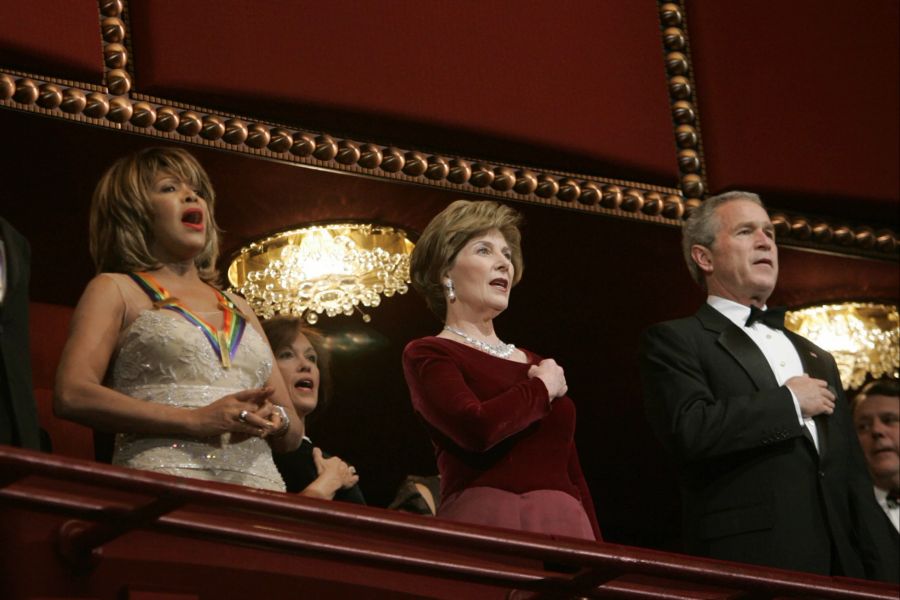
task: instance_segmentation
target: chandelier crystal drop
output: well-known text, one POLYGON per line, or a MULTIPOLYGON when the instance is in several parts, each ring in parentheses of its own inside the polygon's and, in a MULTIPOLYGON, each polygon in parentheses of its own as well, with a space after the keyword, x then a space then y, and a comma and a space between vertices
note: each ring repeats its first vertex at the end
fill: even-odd
POLYGON ((360 307, 370 308, 379 306, 382 295, 387 297, 408 292, 410 255, 414 246, 404 231, 396 228, 365 223, 332 223, 308 226, 279 233, 243 248, 229 266, 228 278, 233 290, 245 297, 257 315, 265 319, 278 315, 304 316, 309 323, 316 323, 322 314, 331 317, 341 314, 350 316, 358 309, 367 323, 371 319, 360 307))
POLYGON ((810 339, 819 346, 829 351, 834 357, 845 389, 857 389, 865 383, 868 376, 876 379, 885 376, 897 377, 900 366, 900 330, 898 326, 898 306, 871 303, 847 302, 847 303, 816 306, 788 312, 784 321, 787 328, 810 339))

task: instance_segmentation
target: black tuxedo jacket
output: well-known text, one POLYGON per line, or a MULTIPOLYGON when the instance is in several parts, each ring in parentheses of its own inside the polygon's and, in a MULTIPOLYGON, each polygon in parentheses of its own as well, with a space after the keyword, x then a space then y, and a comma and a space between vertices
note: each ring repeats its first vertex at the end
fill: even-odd
POLYGON ((0 444, 11 444, 34 449, 41 448, 37 414, 32 385, 29 340, 28 306, 30 251, 28 242, 0 216, 0 237, 5 245, 7 285, 5 297, 0 307, 0 444))
POLYGON ((677 460, 682 494, 685 550, 692 554, 808 572, 898 581, 897 549, 884 537, 870 481, 832 355, 798 335, 786 332, 799 353, 806 374, 827 381, 838 396, 834 414, 816 417, 819 446, 817 453, 808 429, 801 426, 788 388, 779 385, 765 357, 748 335, 706 303, 694 316, 652 326, 642 336, 641 373, 648 419, 660 439, 677 460))

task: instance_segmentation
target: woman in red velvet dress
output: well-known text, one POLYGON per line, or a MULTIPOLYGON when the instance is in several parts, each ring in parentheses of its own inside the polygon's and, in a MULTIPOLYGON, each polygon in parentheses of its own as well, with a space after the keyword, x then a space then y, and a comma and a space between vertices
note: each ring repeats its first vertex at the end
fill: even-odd
POLYGON ((521 279, 520 216, 515 210, 492 201, 474 202, 458 200, 430 221, 413 251, 411 267, 412 283, 445 326, 437 335, 414 340, 405 349, 402 361, 414 408, 425 422, 433 442, 442 483, 439 517, 451 520, 593 540, 601 539, 590 494, 581 471, 574 442, 575 407, 568 395, 563 369, 554 361, 501 341, 494 329, 493 319, 507 308, 511 289, 521 279))

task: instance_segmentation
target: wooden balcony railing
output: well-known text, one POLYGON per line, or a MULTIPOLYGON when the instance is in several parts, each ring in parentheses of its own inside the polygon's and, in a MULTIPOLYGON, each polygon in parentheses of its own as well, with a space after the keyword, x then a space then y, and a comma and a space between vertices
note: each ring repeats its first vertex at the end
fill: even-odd
POLYGON ((3 598, 129 598, 133 599, 344 598, 567 598, 571 597, 671 599, 678 598, 814 598, 897 599, 897 586, 843 578, 832 578, 692 557, 612 544, 601 544, 453 523, 431 518, 150 473, 0 446, 0 589, 3 598))

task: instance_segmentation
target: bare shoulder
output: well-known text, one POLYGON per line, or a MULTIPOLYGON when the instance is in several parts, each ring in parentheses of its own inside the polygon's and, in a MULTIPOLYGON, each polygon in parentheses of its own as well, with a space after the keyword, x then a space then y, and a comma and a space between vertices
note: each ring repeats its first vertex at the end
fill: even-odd
POLYGON ((124 300, 122 290, 122 286, 127 284, 127 275, 115 273, 101 273, 92 278, 87 285, 83 293, 79 302, 79 308, 83 306, 90 307, 95 305, 99 305, 108 308, 116 306, 124 308, 124 300))
POLYGON ((231 291, 227 291, 223 290, 222 292, 228 299, 232 301, 240 313, 246 318, 251 321, 257 321, 256 315, 252 308, 245 298, 231 291))
POLYGON ((127 284, 126 275, 103 273, 94 277, 87 285, 79 301, 72 318, 72 332, 117 332, 121 329, 127 309, 121 286, 127 284))
POLYGON ((249 303, 241 296, 233 292, 223 290, 223 294, 232 301, 240 313, 248 322, 252 327, 262 334, 263 330, 258 318, 249 303))
POLYGON ((222 293, 234 303, 238 308, 241 312, 248 316, 255 314, 247 301, 241 296, 236 293, 229 291, 223 291, 222 293))

